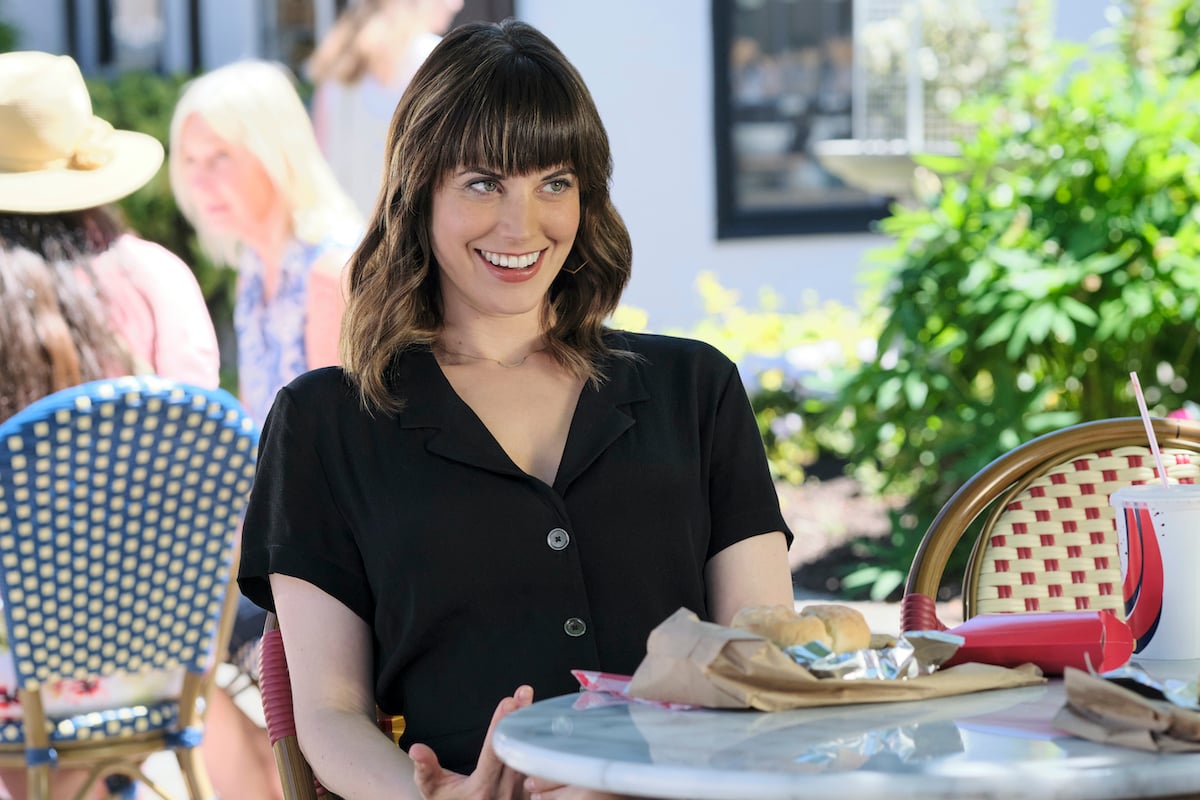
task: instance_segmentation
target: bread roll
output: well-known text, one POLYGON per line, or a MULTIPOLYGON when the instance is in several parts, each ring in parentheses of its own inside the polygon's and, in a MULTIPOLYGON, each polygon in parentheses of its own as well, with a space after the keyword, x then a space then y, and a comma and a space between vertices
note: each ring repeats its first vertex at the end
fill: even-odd
POLYGON ((738 611, 732 622, 733 627, 744 629, 765 637, 782 648, 808 643, 815 640, 831 648, 833 641, 823 621, 815 617, 802 617, 796 614, 793 606, 777 605, 744 608, 738 611))
POLYGON ((833 604, 817 604, 805 607, 798 613, 793 606, 785 605, 749 607, 739 610, 732 621, 732 627, 748 630, 769 639, 781 648, 818 641, 838 653, 849 652, 870 647, 871 634, 864 617, 854 608, 833 604))
POLYGON ((834 652, 841 653, 870 648, 871 633, 864 617, 859 611, 848 606, 833 604, 816 604, 806 606, 799 611, 801 617, 816 617, 823 622, 833 642, 832 648, 834 652))

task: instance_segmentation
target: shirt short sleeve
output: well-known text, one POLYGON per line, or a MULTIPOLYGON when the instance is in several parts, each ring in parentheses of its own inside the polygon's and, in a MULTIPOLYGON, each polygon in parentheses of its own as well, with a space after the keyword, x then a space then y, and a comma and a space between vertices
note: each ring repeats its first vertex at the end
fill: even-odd
POLYGON ((788 547, 792 544, 793 536, 780 512, 778 498, 770 472, 760 431, 746 392, 736 368, 730 363, 722 391, 719 396, 713 428, 712 461, 709 483, 712 513, 712 532, 708 557, 739 541, 756 535, 777 531, 784 533, 788 547))
POLYGON ((268 576, 274 572, 308 581, 335 598, 372 625, 373 602, 355 537, 344 519, 321 452, 321 427, 316 419, 323 406, 321 388, 314 380, 280 390, 263 426, 255 479, 247 507, 243 531, 239 585, 245 595, 262 607, 274 611, 268 576))

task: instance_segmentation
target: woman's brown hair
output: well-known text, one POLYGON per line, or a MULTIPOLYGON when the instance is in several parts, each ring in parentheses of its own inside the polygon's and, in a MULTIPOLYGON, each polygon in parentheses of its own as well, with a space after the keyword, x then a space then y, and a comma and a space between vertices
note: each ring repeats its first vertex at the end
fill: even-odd
POLYGON ((615 310, 631 272, 632 249, 628 232, 608 195, 612 168, 608 138, 593 100, 579 73, 549 39, 528 24, 508 19, 500 23, 471 23, 452 30, 435 48, 413 78, 394 115, 389 135, 383 200, 349 264, 349 297, 342 330, 342 361, 368 409, 397 411, 404 402, 389 384, 389 372, 396 356, 408 347, 432 345, 443 323, 438 274, 431 243, 432 194, 451 171, 464 165, 482 165, 505 175, 520 175, 564 165, 575 173, 580 191, 580 226, 564 268, 552 284, 544 317, 547 328, 547 352, 571 372, 597 383, 605 378, 600 363, 610 355, 628 355, 611 349, 604 343, 604 320, 615 310))
POLYGON ((134 370, 132 360, 112 331, 106 308, 89 269, 91 258, 107 249, 121 232, 118 222, 101 209, 55 214, 24 214, 0 213, 0 343, 0 421, 50 393, 92 380, 134 370))

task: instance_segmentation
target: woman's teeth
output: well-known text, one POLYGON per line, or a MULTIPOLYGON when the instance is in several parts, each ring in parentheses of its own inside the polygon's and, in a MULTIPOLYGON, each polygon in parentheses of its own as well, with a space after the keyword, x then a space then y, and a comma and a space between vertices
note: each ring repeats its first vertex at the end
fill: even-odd
POLYGON ((490 251, 479 250, 478 251, 487 261, 495 266, 511 269, 524 269, 534 264, 537 260, 541 251, 537 251, 530 253, 519 255, 513 255, 490 252, 490 251))

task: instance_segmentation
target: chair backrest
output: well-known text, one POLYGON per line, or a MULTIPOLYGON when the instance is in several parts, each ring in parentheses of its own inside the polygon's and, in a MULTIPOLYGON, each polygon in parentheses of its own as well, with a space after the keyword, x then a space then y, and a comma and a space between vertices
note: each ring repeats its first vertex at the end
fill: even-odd
POLYGON ((234 398, 225 391, 196 388, 154 377, 128 377, 87 383, 40 399, 0 425, 0 588, 19 687, 29 689, 56 678, 81 679, 114 673, 181 667, 194 674, 210 669, 241 514, 254 473, 258 431, 234 398))
MULTIPOLYGON (((997 458, 963 485, 948 501, 927 530, 909 572, 905 593, 936 597, 946 564, 961 538, 975 520, 987 511, 963 579, 963 619, 982 613, 1071 611, 1085 609, 1109 609, 1124 619, 1114 513, 1109 504, 1109 495, 1119 487, 1159 480, 1142 419, 1131 417, 1083 423, 1038 437, 997 458)), ((1200 482, 1200 424, 1187 419, 1154 419, 1153 425, 1170 483, 1200 482)))

